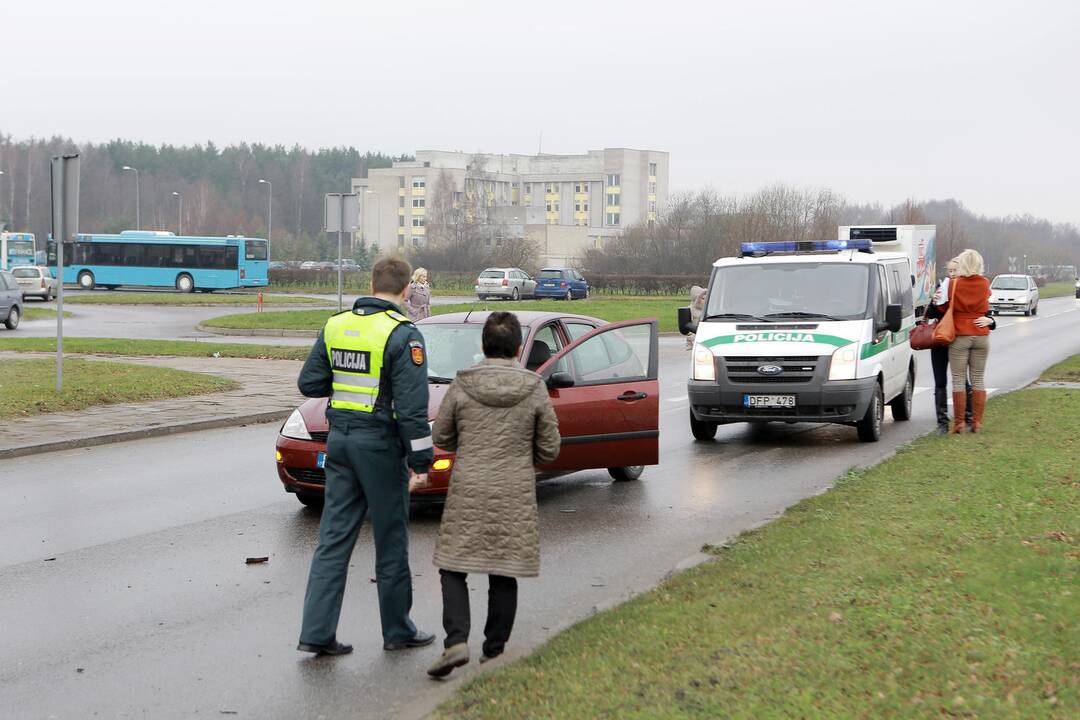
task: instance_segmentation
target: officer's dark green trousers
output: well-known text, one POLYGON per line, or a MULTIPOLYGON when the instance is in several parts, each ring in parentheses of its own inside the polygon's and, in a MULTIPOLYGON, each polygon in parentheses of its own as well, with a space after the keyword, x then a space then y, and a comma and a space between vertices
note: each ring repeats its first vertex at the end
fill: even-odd
POLYGON ((386 438, 373 437, 369 428, 332 428, 328 439, 326 463, 326 494, 319 532, 319 542, 312 561, 305 598, 300 643, 325 645, 335 638, 351 555, 363 520, 370 507, 376 556, 376 579, 384 643, 396 643, 412 638, 417 631, 409 616, 412 603, 411 573, 408 561, 408 474, 396 437, 389 445, 386 438))

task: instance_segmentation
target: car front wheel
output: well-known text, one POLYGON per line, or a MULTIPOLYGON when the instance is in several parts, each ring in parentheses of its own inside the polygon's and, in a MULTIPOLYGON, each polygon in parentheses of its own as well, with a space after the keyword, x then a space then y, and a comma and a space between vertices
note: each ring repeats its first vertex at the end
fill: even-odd
POLYGON ((644 470, 644 466, 630 466, 626 467, 622 467, 608 468, 609 475, 617 482, 623 482, 636 480, 640 478, 644 470))

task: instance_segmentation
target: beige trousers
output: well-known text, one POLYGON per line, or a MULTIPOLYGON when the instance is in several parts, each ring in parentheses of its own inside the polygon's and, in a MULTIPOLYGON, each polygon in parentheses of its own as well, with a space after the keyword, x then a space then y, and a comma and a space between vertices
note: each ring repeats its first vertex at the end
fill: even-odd
POLYGON ((949 347, 949 364, 951 371, 954 391, 958 388, 964 388, 969 369, 971 383, 974 390, 985 391, 984 374, 990 348, 989 335, 975 336, 958 335, 949 347))

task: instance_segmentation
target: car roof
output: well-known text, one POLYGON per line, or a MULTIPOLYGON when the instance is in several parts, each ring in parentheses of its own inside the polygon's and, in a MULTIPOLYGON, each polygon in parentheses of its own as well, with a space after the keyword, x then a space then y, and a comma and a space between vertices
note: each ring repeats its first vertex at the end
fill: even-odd
MULTIPOLYGON (((416 325, 441 324, 471 324, 483 325, 491 313, 496 311, 480 310, 452 313, 430 316, 417 322, 416 325)), ((589 316, 565 313, 534 311, 521 311, 515 312, 522 326, 529 326, 543 323, 558 319, 574 320, 575 319, 584 320, 601 325, 608 324, 608 321, 589 316)))

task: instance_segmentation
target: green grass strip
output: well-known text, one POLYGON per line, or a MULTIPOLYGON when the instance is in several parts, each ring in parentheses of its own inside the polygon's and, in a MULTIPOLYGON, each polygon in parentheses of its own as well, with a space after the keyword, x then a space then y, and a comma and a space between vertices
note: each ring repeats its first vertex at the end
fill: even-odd
POLYGON ((1067 296, 1073 296, 1075 293, 1075 282, 1071 281, 1049 283, 1039 289, 1040 299, 1046 299, 1067 296))
POLYGON ((50 359, 5 359, 0 377, 0 418, 16 418, 54 412, 75 411, 98 405, 134 402, 206 394, 234 389, 240 385, 232 380, 207 374, 138 365, 89 360, 66 359, 64 363, 63 391, 60 395, 55 392, 56 364, 50 359))
MULTIPOLYGON (((32 320, 53 319, 57 318, 55 309, 49 308, 44 308, 28 307, 24 305, 22 315, 22 319, 28 321, 32 320)), ((73 313, 64 310, 64 318, 72 317, 73 313)))
MULTIPOLYGON (((65 296, 64 304, 126 305, 257 305, 257 293, 231 294, 212 293, 203 294, 119 292, 101 293, 97 292, 65 296)), ((299 304, 327 304, 326 300, 295 295, 269 295, 264 292, 264 305, 299 304)))
MULTIPOLYGON (((587 315, 611 322, 647 317, 658 317, 661 332, 676 332, 676 309, 687 302, 673 298, 646 298, 634 297, 619 299, 593 299, 567 302, 554 300, 490 301, 432 306, 432 313, 436 315, 472 310, 541 311, 587 315)), ((267 313, 248 313, 220 316, 203 321, 203 325, 229 329, 266 329, 319 330, 335 311, 321 310, 304 310, 267 313)))
POLYGON ((774 523, 744 535, 710 561, 621 606, 575 625, 523 661, 471 681, 440 709, 440 718, 904 718, 916 717, 1077 718, 1080 687, 1080 391, 1032 389, 992 400, 984 434, 922 439, 879 466, 843 477, 831 492, 801 502, 774 523))
MULTIPOLYGON (((311 349, 306 346, 288 346, 161 340, 65 337, 64 342, 65 352, 102 355, 208 357, 304 360, 311 349)), ((0 336, 0 350, 23 352, 56 352, 55 338, 16 338, 0 336)))
POLYGON ((1069 358, 1051 367, 1044 372, 1039 380, 1046 381, 1071 382, 1080 382, 1080 354, 1069 358))

